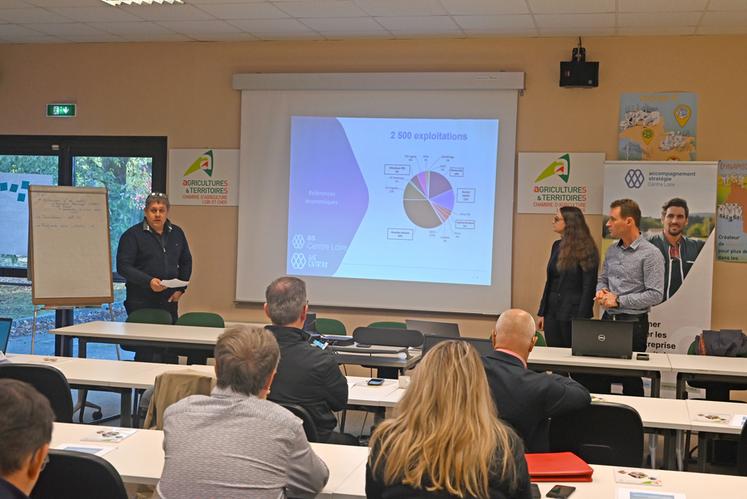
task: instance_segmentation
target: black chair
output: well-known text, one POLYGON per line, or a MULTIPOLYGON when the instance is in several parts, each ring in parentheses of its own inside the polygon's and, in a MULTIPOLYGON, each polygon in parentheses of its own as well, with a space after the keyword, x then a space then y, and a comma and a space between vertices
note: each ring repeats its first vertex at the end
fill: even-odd
POLYGON ((123 482, 119 474, 111 464, 99 456, 85 453, 63 450, 50 450, 48 463, 40 475, 39 479, 30 496, 34 499, 77 499, 87 497, 92 497, 112 499, 127 499, 128 495, 123 482))
POLYGON ((70 388, 66 378, 58 369, 45 365, 2 363, 0 367, 0 378, 16 379, 28 383, 48 399, 58 422, 72 423, 73 403, 70 388))
POLYGON ((621 404, 598 402, 581 410, 552 418, 550 425, 550 450, 554 452, 571 451, 590 464, 636 467, 641 467, 643 460, 643 444, 644 440, 643 425, 640 416, 634 408, 621 404))
POLYGON ((370 345, 400 347, 418 347, 422 345, 424 341, 423 334, 418 331, 404 329, 395 331, 390 328, 358 327, 353 331, 353 338, 356 343, 366 345, 370 345))
POLYGON ((738 443, 737 456, 737 474, 743 476, 747 476, 747 424, 745 424, 742 429, 738 443))
POLYGON ((319 440, 316 426, 314 421, 306 409, 299 405, 291 403, 281 402, 277 403, 301 419, 303 423, 303 426, 308 442, 318 442, 319 440))
POLYGON ((8 318, 0 318, 0 352, 7 353, 7 346, 9 341, 12 324, 12 319, 8 318))

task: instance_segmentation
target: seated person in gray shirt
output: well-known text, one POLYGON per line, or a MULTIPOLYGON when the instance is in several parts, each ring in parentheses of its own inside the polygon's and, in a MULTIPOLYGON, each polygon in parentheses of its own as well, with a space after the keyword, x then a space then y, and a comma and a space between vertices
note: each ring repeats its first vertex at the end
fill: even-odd
POLYGON ((323 489, 329 475, 326 465, 311 449, 304 432, 301 420, 282 407, 266 399, 279 361, 279 347, 272 333, 266 330, 249 326, 238 326, 228 330, 219 337, 215 350, 217 384, 210 396, 194 395, 181 400, 167 408, 164 415, 164 437, 165 465, 157 490, 161 498, 237 498, 276 499, 284 497, 301 498, 314 497, 323 489))

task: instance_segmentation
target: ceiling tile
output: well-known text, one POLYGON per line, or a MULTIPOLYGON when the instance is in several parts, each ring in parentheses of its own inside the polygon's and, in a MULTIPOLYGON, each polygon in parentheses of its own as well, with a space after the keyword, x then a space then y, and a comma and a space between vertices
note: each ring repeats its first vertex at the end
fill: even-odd
POLYGON ((304 33, 286 33, 272 32, 264 33, 260 32, 252 34, 261 40, 268 41, 300 40, 324 40, 323 36, 312 31, 304 33))
POLYGON ((108 33, 103 33, 96 35, 68 35, 61 37, 70 42, 77 43, 106 43, 125 42, 125 40, 119 36, 108 33))
POLYGON ((47 35, 41 35, 37 36, 22 36, 14 38, 10 43, 35 44, 63 43, 67 43, 66 41, 60 38, 47 35))
POLYGON ((511 14, 528 14, 529 10, 524 0, 441 0, 441 2, 451 15, 488 15, 511 14))
POLYGON ((0 0, 0 9, 13 8, 26 8, 34 6, 21 0, 0 0))
POLYGON ((564 14, 560 15, 538 14, 534 16, 537 25, 540 29, 545 28, 594 28, 615 27, 615 14, 564 14))
POLYGON ((711 26, 701 26, 696 29, 696 34, 701 35, 720 35, 743 34, 747 34, 747 25, 743 23, 738 25, 726 27, 722 26, 717 27, 711 26))
POLYGON ((300 19, 303 24, 314 30, 322 32, 337 32, 344 31, 350 33, 354 33, 357 31, 385 31, 383 27, 372 18, 368 17, 362 17, 360 18, 336 18, 330 19, 326 18, 300 19))
POLYGON ((405 1, 399 0, 355 0, 356 4, 368 14, 372 16, 388 17, 393 16, 441 15, 447 14, 447 12, 438 0, 409 0, 405 1))
MULTIPOLYGON (((747 12, 735 11, 733 12, 706 12, 701 20, 700 25, 701 27, 712 26, 719 26, 728 27, 739 26, 747 24, 747 12)), ((0 11, 0 17, 2 17, 2 11, 0 11)))
POLYGON ((638 26, 647 27, 653 27, 660 26, 664 27, 677 26, 696 26, 702 15, 700 12, 671 12, 664 19, 657 16, 653 16, 647 13, 630 13, 618 14, 617 19, 618 26, 629 27, 634 27, 638 26))
POLYGON ((534 37, 538 36, 538 30, 535 28, 513 29, 515 28, 496 28, 491 30, 471 30, 465 29, 463 30, 466 35, 471 38, 496 37, 534 37))
POLYGON ((448 16, 406 16, 404 17, 377 17, 376 20, 387 29, 391 31, 410 31, 414 34, 446 32, 461 31, 458 25, 448 16))
POLYGON ((361 17, 367 14, 350 0, 317 0, 312 2, 294 1, 282 1, 274 2, 274 5, 289 15, 298 18, 314 18, 319 17, 323 18, 346 17, 361 17))
POLYGON ((274 20, 233 20, 229 23, 245 31, 254 34, 258 33, 269 34, 273 33, 284 34, 299 33, 299 34, 312 32, 309 28, 294 19, 278 19, 274 20))
POLYGON ((254 3, 231 4, 221 3, 223 4, 214 4, 200 5, 199 8, 204 11, 219 19, 264 19, 285 18, 289 16, 273 5, 267 2, 252 2, 254 3))
POLYGON ((4 21, 12 23, 50 23, 71 21, 68 18, 48 11, 41 8, 32 8, 8 9, 4 9, 0 10, 0 21, 4 21))
POLYGON ((203 34, 238 33, 241 32, 238 28, 224 21, 218 20, 210 21, 165 21, 158 23, 161 25, 174 32, 180 33, 189 36, 203 34))
POLYGON ((167 21, 190 20, 205 20, 214 19, 211 15, 190 5, 143 5, 139 6, 133 6, 121 7, 126 11, 142 19, 153 21, 167 21))
POLYGON ((708 0, 618 0, 618 8, 619 12, 672 12, 695 11, 702 11, 705 7, 708 0))
POLYGON ((326 39, 331 40, 371 39, 391 39, 395 36, 387 31, 382 29, 377 31, 359 31, 351 32, 339 31, 323 32, 319 33, 326 39))
MULTIPOLYGON (((105 6, 101 0, 24 0, 27 4, 47 8, 74 7, 99 7, 103 5, 105 6)), ((111 8, 117 8, 112 6, 111 8)))
POLYGON ((80 23, 34 23, 26 25, 26 26, 42 33, 54 36, 59 36, 64 38, 69 35, 71 36, 78 35, 100 35, 105 33, 88 25, 80 23))
POLYGON ((527 0, 532 13, 537 14, 556 14, 561 13, 565 14, 580 13, 610 13, 615 12, 615 0, 577 0, 569 1, 565 0, 561 1, 555 0, 527 0))
POLYGON ((418 33, 410 31, 393 31, 392 34, 394 38, 400 40, 423 39, 431 39, 435 38, 440 39, 447 39, 452 38, 457 39, 464 39, 468 37, 461 31, 433 33, 435 32, 426 32, 418 33))
MULTIPOLYGON (((604 27, 600 28, 590 27, 559 27, 555 28, 539 28, 539 36, 546 37, 567 37, 590 36, 614 36, 616 32, 614 27, 604 27)), ((587 58, 592 61, 595 60, 592 53, 590 54, 587 50, 587 58)), ((570 60, 571 50, 575 45, 571 45, 568 51, 568 60, 570 60)), ((572 43, 576 44, 577 40, 572 43)))
POLYGON ((248 33, 242 32, 238 32, 234 33, 217 33, 213 34, 207 33, 193 37, 199 41, 216 42, 231 42, 254 41, 258 40, 258 38, 248 33))
POLYGON ((152 22, 105 22, 103 23, 97 23, 89 24, 94 28, 111 33, 124 36, 136 36, 154 34, 175 34, 164 27, 152 22))
POLYGON ((134 34, 130 36, 128 35, 122 35, 120 36, 128 42, 182 42, 191 41, 190 38, 180 34, 174 33, 169 33, 165 34, 134 34))
POLYGON ((695 26, 670 26, 666 27, 648 26, 631 27, 617 27, 617 35, 628 36, 662 36, 685 35, 693 35, 697 32, 695 26))
POLYGON ((454 19, 458 25, 466 31, 484 30, 490 32, 497 30, 510 30, 517 32, 528 29, 535 30, 534 23, 531 15, 505 15, 501 16, 454 16, 454 19))
POLYGON ((23 36, 40 36, 43 34, 31 29, 26 26, 19 25, 15 24, 0 24, 0 38, 11 38, 23 36))
POLYGON ((49 10, 60 15, 79 22, 115 22, 138 21, 139 18, 121 9, 103 6, 101 7, 73 7, 53 8, 49 10))

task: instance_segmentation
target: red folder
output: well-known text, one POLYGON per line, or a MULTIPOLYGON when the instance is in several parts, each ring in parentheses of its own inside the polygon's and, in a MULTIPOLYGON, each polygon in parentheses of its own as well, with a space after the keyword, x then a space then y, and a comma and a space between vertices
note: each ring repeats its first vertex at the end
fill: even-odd
POLYGON ((531 481, 536 482, 588 482, 592 481, 593 469, 583 460, 571 452, 560 452, 556 453, 529 453, 525 455, 531 481))

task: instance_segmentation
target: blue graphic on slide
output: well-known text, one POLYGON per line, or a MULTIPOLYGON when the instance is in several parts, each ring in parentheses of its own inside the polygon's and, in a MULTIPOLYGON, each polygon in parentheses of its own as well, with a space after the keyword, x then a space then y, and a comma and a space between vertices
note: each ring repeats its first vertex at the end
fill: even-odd
POLYGON ((492 250, 499 124, 497 119, 422 119, 292 116, 291 121, 291 153, 287 254, 287 273, 297 275, 460 284, 491 285, 492 250))

